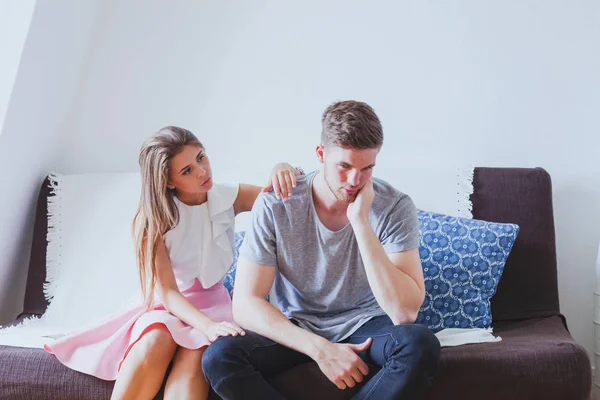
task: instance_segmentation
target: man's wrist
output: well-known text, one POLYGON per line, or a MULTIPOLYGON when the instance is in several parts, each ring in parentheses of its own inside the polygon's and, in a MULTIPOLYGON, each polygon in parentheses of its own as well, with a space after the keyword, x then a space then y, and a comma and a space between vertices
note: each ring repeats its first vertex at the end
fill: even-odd
POLYGON ((356 232, 357 229, 361 229, 370 228, 369 219, 368 220, 368 215, 357 215, 359 216, 352 217, 349 222, 356 232))
POLYGON ((315 334, 311 334, 309 338, 306 343, 307 343, 307 347, 304 353, 312 359, 316 361, 320 358, 323 353, 324 346, 325 346, 331 343, 320 336, 315 334))

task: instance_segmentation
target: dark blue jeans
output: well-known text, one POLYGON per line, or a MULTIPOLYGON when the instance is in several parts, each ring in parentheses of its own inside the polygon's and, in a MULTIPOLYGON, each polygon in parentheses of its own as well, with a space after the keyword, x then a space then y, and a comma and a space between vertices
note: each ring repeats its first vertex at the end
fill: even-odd
MULTIPOLYGON (((440 353, 440 344, 434 334, 424 326, 415 324, 394 325, 386 315, 371 319, 343 342, 356 344, 364 342, 369 337, 373 339, 371 346, 365 352, 357 353, 371 368, 380 369, 360 389, 354 399, 418 399, 424 389, 429 383, 437 369, 440 353)), ((313 361, 309 357, 248 330, 245 336, 219 338, 205 350, 202 361, 204 374, 215 392, 225 400, 249 399, 272 400, 285 399, 266 381, 276 375, 297 365, 313 361)))

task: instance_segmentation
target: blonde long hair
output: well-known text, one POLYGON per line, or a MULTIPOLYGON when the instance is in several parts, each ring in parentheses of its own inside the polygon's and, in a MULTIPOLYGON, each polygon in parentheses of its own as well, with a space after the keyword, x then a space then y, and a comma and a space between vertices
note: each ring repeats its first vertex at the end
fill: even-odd
POLYGON ((179 214, 174 201, 174 191, 168 189, 169 161, 187 145, 196 145, 203 148, 201 142, 188 130, 173 126, 168 126, 161 129, 144 143, 140 151, 139 160, 142 181, 139 207, 133 221, 132 229, 141 286, 146 308, 150 309, 153 305, 154 290, 156 286, 156 267, 155 263, 157 246, 159 242, 166 233, 177 225, 179 221, 179 214))

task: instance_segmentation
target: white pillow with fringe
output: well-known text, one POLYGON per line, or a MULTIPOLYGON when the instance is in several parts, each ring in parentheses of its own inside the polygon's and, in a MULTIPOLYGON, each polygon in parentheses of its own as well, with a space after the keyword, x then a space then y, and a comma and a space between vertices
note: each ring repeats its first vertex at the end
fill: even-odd
MULTIPOLYGON (((131 232, 132 223, 140 198, 141 182, 139 173, 120 173, 64 175, 56 173, 51 175, 54 196, 49 197, 49 218, 47 260, 47 281, 44 287, 44 294, 51 303, 42 318, 33 318, 20 325, 0 330, 0 344, 25 347, 39 347, 64 333, 94 325, 104 318, 141 302, 137 268, 131 232)), ((464 217, 472 217, 469 196, 472 192, 473 168, 456 169, 402 168, 378 168, 376 176, 385 180, 412 197, 418 208, 464 217)), ((236 231, 249 229, 250 223, 243 218, 250 219, 250 213, 236 217, 236 231)))
POLYGON ((49 324, 60 327, 66 331, 90 324, 125 307, 140 298, 139 282, 131 229, 140 198, 141 182, 139 173, 62 175, 57 173, 50 176, 54 194, 48 199, 48 215, 47 281, 44 287, 45 297, 51 301, 44 317, 49 324))

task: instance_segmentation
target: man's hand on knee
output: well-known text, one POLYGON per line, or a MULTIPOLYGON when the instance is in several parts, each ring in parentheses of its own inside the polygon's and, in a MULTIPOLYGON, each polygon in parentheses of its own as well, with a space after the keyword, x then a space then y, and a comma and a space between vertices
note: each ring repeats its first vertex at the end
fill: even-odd
POLYGON ((349 344, 327 343, 322 346, 315 360, 326 377, 340 389, 345 389, 348 387, 353 387, 358 383, 363 382, 364 376, 368 375, 369 370, 367 366, 356 353, 364 351, 371 345, 372 339, 370 338, 360 344, 349 344))

